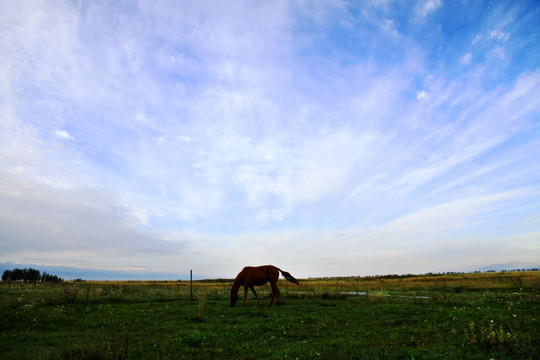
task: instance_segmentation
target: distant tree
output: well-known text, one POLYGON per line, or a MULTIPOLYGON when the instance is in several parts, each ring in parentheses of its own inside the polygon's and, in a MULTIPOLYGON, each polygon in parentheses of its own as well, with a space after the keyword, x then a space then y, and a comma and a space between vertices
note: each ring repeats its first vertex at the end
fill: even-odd
POLYGON ((5 270, 2 275, 2 281, 11 281, 12 279, 12 271, 10 270, 5 270))
POLYGON ((55 275, 47 274, 45 271, 42 276, 39 270, 31 268, 23 269, 16 268, 12 270, 5 270, 2 276, 2 281, 15 281, 36 282, 40 281, 49 282, 62 282, 62 279, 55 275))
POLYGON ((44 282, 63 282, 63 279, 58 277, 57 275, 48 274, 47 272, 44 272, 41 277, 41 281, 44 282))
POLYGON ((23 270, 18 268, 14 268, 12 272, 11 281, 14 281, 23 280, 24 274, 23 270))
POLYGON ((23 280, 31 282, 36 282, 41 280, 41 275, 39 270, 31 268, 30 268, 26 270, 26 278, 23 280))

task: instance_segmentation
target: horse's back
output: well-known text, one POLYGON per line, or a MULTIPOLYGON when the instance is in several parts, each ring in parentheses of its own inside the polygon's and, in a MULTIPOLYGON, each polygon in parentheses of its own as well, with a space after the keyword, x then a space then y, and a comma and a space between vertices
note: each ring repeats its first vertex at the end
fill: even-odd
POLYGON ((245 282, 251 285, 263 285, 268 282, 276 282, 279 276, 279 270, 275 266, 269 265, 254 267, 246 266, 242 271, 242 276, 245 282))

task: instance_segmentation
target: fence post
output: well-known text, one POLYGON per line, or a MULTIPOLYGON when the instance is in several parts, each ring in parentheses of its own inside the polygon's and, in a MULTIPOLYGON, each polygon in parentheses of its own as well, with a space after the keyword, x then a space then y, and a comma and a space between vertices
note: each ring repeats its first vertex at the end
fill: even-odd
POLYGON ((520 291, 520 289, 516 283, 511 277, 510 279, 518 291, 519 289, 520 291))
POLYGON ((192 270, 190 270, 190 295, 192 301, 193 299, 193 292, 192 277, 192 270))

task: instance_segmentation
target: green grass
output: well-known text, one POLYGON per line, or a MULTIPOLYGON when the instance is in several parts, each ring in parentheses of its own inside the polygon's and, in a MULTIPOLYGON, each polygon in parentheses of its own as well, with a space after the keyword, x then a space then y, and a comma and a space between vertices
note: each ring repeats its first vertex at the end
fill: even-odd
MULTIPOLYGON (((0 359, 261 359, 464 359, 536 359, 540 353, 539 319, 540 311, 539 295, 536 288, 494 288, 487 290, 471 290, 466 287, 457 291, 425 287, 414 290, 398 291, 394 283, 391 289, 380 288, 363 296, 344 295, 333 286, 307 289, 288 287, 280 280, 282 303, 276 307, 259 306, 251 295, 245 307, 229 308, 228 286, 197 283, 194 289, 194 300, 190 299, 189 287, 184 283, 98 283, 40 284, 0 283, 0 359), (426 300, 416 295, 430 296, 426 300)), ((261 288, 260 295, 269 303, 269 288, 261 288)))

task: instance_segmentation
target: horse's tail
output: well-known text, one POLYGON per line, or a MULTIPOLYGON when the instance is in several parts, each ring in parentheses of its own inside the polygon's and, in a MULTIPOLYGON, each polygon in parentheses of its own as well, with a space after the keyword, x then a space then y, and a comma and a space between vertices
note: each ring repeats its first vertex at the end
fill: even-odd
POLYGON ((299 281, 295 278, 288 272, 284 271, 280 269, 278 269, 284 277, 287 280, 291 282, 297 284, 295 285, 299 285, 299 281))

